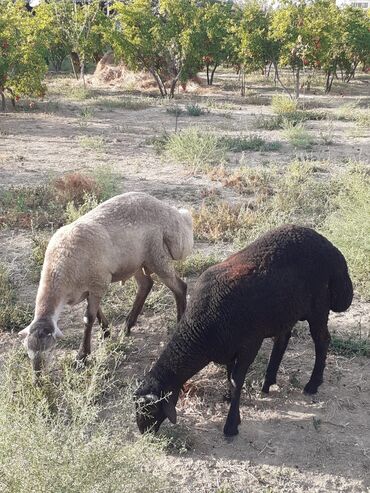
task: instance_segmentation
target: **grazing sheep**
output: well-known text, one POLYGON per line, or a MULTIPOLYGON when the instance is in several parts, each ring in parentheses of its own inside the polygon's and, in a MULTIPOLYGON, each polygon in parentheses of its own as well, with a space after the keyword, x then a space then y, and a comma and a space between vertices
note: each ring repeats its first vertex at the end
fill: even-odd
POLYGON ((307 320, 315 344, 316 358, 312 375, 304 390, 306 394, 314 394, 322 382, 326 356, 330 340, 327 324, 330 309, 337 312, 345 311, 350 305, 353 295, 352 285, 343 255, 325 238, 311 229, 294 225, 286 225, 269 232, 241 251, 205 271, 198 280, 186 311, 169 343, 136 392, 137 423, 141 433, 152 427, 156 432, 166 416, 172 423, 176 422, 176 412, 175 408, 182 385, 211 361, 226 365, 231 394, 231 403, 224 430, 225 436, 237 435, 240 422, 239 404, 241 391, 248 368, 255 358, 264 338, 274 337, 274 344, 263 387, 263 392, 268 392, 270 386, 276 382, 276 375, 295 323, 300 320, 307 320))
POLYGON ((177 277, 172 260, 183 259, 190 254, 193 244, 192 219, 188 210, 178 210, 144 193, 132 192, 113 197, 70 224, 59 229, 52 238, 47 248, 36 299, 35 316, 31 324, 19 333, 26 336, 25 344, 35 370, 40 370, 44 352, 53 346, 56 338, 62 335, 56 324, 62 308, 67 304, 71 306, 87 299, 87 309, 84 319, 85 327, 84 336, 77 356, 77 360, 84 360, 91 351, 91 332, 94 321, 97 317, 105 335, 109 335, 108 322, 98 305, 111 282, 124 281, 134 276, 138 286, 138 291, 132 309, 127 317, 125 332, 129 334, 130 328, 134 325, 153 284, 151 274, 156 273, 160 278, 173 292, 176 300, 178 321, 181 317, 186 307, 186 284, 177 277))

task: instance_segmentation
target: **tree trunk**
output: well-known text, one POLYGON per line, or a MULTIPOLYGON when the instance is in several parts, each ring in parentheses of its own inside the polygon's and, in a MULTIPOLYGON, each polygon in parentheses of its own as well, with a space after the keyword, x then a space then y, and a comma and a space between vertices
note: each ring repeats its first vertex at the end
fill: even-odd
POLYGON ((77 53, 75 52, 71 52, 70 56, 72 68, 76 79, 78 80, 80 72, 81 72, 81 65, 79 57, 77 53))
POLYGON ((149 68, 150 73, 151 73, 155 80, 157 84, 160 91, 162 97, 166 97, 167 95, 167 90, 161 78, 155 69, 149 68))
POLYGON ((2 100, 1 107, 2 111, 5 111, 6 107, 6 103, 5 96, 3 90, 3 89, 0 90, 1 98, 1 102, 2 100))
POLYGON ((218 66, 216 63, 212 71, 210 81, 210 85, 213 85, 213 81, 215 72, 218 66))
POLYGON ((296 99, 299 99, 300 91, 300 68, 298 67, 295 75, 296 77, 296 82, 295 93, 296 99))
POLYGON ((267 78, 271 77, 270 76, 271 68, 273 64, 274 63, 270 62, 267 74, 267 78))
POLYGON ((170 89, 170 93, 169 97, 172 99, 174 97, 174 93, 176 86, 176 85, 179 79, 180 73, 180 71, 173 80, 172 80, 170 89))
POLYGON ((275 80, 277 80, 283 89, 291 99, 293 99, 291 94, 289 90, 283 83, 280 78, 279 72, 278 70, 278 66, 276 61, 272 61, 273 64, 275 72, 275 80))
POLYGON ((210 81, 209 70, 209 63, 207 63, 206 66, 207 83, 207 85, 210 85, 210 81))
POLYGON ((86 88, 85 75, 85 61, 83 58, 80 63, 80 79, 84 80, 83 81, 84 88, 86 88))
POLYGON ((241 96, 245 96, 245 88, 246 84, 245 75, 244 67, 242 67, 240 71, 241 87, 241 96))

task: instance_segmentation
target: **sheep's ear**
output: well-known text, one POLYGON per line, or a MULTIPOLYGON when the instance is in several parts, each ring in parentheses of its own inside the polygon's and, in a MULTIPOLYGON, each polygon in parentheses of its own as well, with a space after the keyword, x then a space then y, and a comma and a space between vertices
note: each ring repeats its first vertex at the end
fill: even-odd
POLYGON ((63 338, 64 336, 64 335, 60 329, 56 326, 54 330, 53 334, 52 334, 55 339, 59 338, 63 338))
POLYGON ((177 414, 175 406, 173 402, 165 400, 163 404, 163 409, 165 414, 171 423, 176 424, 177 420, 177 414))
POLYGON ((30 325, 28 326, 24 329, 19 332, 18 331, 18 336, 23 337, 25 337, 29 335, 30 331, 30 325))

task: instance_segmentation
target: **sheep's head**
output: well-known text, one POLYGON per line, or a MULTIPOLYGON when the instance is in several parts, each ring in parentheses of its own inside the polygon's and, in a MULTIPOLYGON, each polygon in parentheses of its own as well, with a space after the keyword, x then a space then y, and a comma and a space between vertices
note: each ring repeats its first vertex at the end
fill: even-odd
POLYGON ((152 431, 157 432, 163 421, 167 418, 175 425, 177 419, 174 396, 169 393, 166 394, 160 391, 158 388, 150 389, 148 385, 142 385, 135 393, 136 419, 138 427, 141 433, 148 431, 152 431))
POLYGON ((48 354, 55 344, 58 337, 62 337, 62 334, 52 319, 44 318, 36 319, 26 328, 19 332, 19 335, 24 337, 23 343, 31 360, 33 369, 37 372, 39 372, 46 361, 48 354))

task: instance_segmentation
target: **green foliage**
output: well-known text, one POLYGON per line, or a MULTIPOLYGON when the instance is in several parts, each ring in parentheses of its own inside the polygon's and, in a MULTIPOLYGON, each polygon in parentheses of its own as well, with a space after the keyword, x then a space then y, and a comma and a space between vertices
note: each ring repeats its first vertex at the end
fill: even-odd
POLYGON ((144 69, 149 71, 153 76, 160 90, 162 96, 167 96, 173 97, 176 84, 178 80, 185 81, 197 71, 197 60, 194 56, 198 31, 195 28, 195 20, 197 13, 197 7, 194 1, 182 0, 163 0, 159 5, 154 5, 148 0, 132 0, 126 3, 118 2, 113 6, 116 12, 116 28, 107 34, 117 58, 124 58, 126 64, 133 69, 144 69), (165 84, 166 79, 170 81, 170 90, 165 84))
POLYGON ((36 18, 26 11, 23 1, 16 1, 6 0, 1 2, 0 17, 0 95, 3 96, 4 91, 8 91, 13 99, 13 101, 21 96, 42 96, 45 92, 45 87, 43 84, 43 78, 47 70, 47 66, 44 59, 45 47, 45 38, 42 30, 43 26, 38 23, 36 18))
POLYGON ((0 331, 18 331, 26 327, 30 322, 32 314, 31 307, 28 305, 22 304, 18 302, 14 285, 11 280, 9 271, 4 264, 0 263, 0 331))
POLYGON ((43 4, 36 10, 36 17, 48 16, 50 20, 50 31, 54 36, 54 40, 50 51, 61 49, 75 57, 73 66, 77 76, 84 76, 86 63, 89 61, 95 61, 102 56, 106 48, 106 44, 104 41, 105 32, 109 32, 111 28, 111 21, 102 11, 99 0, 94 0, 87 2, 78 3, 67 0, 51 0, 47 5, 43 4))

